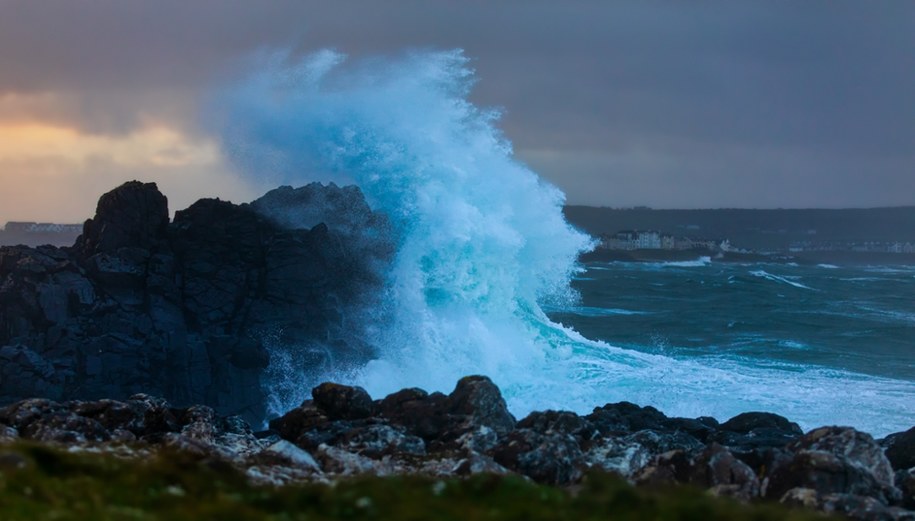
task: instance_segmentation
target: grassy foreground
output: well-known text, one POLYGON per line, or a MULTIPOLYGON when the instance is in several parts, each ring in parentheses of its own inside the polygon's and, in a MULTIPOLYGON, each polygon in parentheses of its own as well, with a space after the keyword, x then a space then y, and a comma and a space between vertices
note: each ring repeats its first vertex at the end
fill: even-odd
POLYGON ((774 505, 742 505, 708 496, 696 490, 681 488, 662 491, 639 490, 612 476, 593 474, 573 491, 538 485, 513 477, 478 476, 464 480, 440 480, 420 477, 366 478, 342 481, 332 486, 312 484, 274 488, 248 485, 243 476, 225 463, 195 461, 179 454, 162 454, 147 459, 127 461, 95 454, 74 454, 35 445, 0 446, 0 519, 9 520, 219 520, 335 520, 339 519, 410 520, 655 520, 791 520, 824 519, 813 513, 786 510, 774 505))

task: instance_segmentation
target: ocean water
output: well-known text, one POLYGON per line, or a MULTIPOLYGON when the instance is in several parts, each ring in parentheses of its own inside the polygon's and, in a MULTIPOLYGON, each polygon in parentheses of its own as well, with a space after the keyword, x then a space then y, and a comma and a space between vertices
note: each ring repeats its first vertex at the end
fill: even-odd
POLYGON ((911 399, 915 390, 915 266, 859 266, 713 263, 706 260, 693 262, 644 263, 592 263, 572 281, 582 298, 576 305, 548 307, 549 317, 592 339, 631 350, 669 358, 672 364, 683 363, 723 369, 748 376, 744 395, 721 400, 752 408, 783 412, 810 428, 816 424, 850 424, 881 435, 915 425, 911 399))
MULTIPOLYGON (((487 374, 501 387, 512 412, 520 417, 533 410, 566 409, 582 413, 605 403, 625 400, 657 407, 670 415, 728 417, 751 409, 782 413, 806 427, 840 422, 881 435, 915 425, 915 384, 904 351, 911 334, 910 309, 875 298, 868 320, 900 320, 890 337, 864 328, 838 330, 856 309, 836 307, 832 334, 822 317, 802 314, 842 299, 835 288, 858 280, 826 282, 812 275, 768 266, 720 267, 699 262, 678 265, 578 265, 578 255, 592 246, 592 239, 567 225, 562 214, 564 194, 514 158, 510 142, 497 128, 498 111, 476 107, 467 98, 475 80, 470 60, 460 51, 406 53, 394 57, 353 60, 331 50, 300 57, 285 52, 253 56, 250 69, 234 86, 214 96, 204 122, 222 137, 223 150, 243 176, 267 186, 325 180, 357 183, 373 208, 390 216, 398 249, 393 267, 385 274, 384 305, 360 312, 357 327, 375 348, 378 356, 358 370, 328 371, 313 378, 363 385, 376 398, 407 386, 449 392, 462 375, 487 374), (843 337, 831 348, 828 340, 843 337)), ((874 289, 874 297, 911 294, 910 272, 850 273, 823 267, 816 272, 853 279, 878 277, 885 289, 874 289)), ((309 370, 287 361, 269 386, 287 389, 301 381, 300 393, 285 394, 275 405, 278 412, 298 404, 314 382, 302 378, 309 370)))
POLYGON ((750 365, 787 364, 824 368, 915 382, 915 266, 879 267, 766 264, 749 265, 718 263, 593 263, 572 283, 582 296, 578 305, 550 309, 550 317, 574 328, 589 338, 599 339, 618 346, 667 356, 695 359, 722 358, 750 365))

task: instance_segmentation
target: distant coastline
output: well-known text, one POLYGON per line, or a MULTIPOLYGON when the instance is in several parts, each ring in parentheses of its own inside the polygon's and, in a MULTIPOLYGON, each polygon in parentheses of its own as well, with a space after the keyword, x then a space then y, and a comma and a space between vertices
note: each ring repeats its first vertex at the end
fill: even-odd
POLYGON ((626 250, 597 249, 580 255, 580 262, 671 262, 698 261, 707 257, 710 262, 733 263, 794 263, 804 265, 829 264, 846 265, 915 265, 915 254, 899 253, 826 251, 789 254, 773 254, 730 252, 717 252, 702 249, 692 250, 662 250, 658 249, 626 250))
POLYGON ((83 224, 66 224, 37 222, 13 221, 5 224, 0 230, 0 246, 7 246, 22 245, 33 247, 44 245, 49 245, 61 247, 73 245, 77 237, 82 233, 83 224))
POLYGON ((851 265, 915 265, 915 207, 825 210, 750 210, 742 209, 654 210, 642 207, 629 209, 580 206, 565 206, 564 213, 570 224, 602 241, 598 249, 581 256, 582 261, 626 261, 631 262, 686 261, 709 257, 714 262, 794 262, 800 264, 829 263, 851 265), (680 246, 681 240, 687 244, 685 248, 680 246))

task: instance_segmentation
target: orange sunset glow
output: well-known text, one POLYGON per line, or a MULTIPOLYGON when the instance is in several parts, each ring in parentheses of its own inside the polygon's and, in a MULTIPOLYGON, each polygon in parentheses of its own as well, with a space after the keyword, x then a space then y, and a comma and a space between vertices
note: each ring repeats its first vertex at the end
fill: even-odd
POLYGON ((171 210, 181 209, 200 197, 208 196, 240 201, 250 199, 253 193, 250 187, 226 173, 227 169, 214 142, 185 135, 178 131, 164 126, 148 126, 123 135, 96 135, 57 125, 34 122, 0 124, 0 206, 0 223, 12 220, 80 222, 92 214, 98 195, 122 182, 133 179, 157 182, 172 202, 171 210))

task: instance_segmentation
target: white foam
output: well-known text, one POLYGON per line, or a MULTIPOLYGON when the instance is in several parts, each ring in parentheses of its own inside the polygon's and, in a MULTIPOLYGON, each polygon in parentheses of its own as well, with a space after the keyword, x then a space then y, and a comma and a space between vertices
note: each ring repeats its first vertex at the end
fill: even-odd
POLYGON ((712 261, 710 257, 706 256, 703 256, 698 259, 686 261, 672 261, 657 263, 656 264, 663 267, 704 267, 710 265, 712 261))
MULTIPOLYGON (((785 284, 802 289, 812 290, 815 289, 805 285, 791 280, 789 277, 784 277, 772 274, 762 270, 749 271, 749 273, 754 276, 785 284)), ((791 277, 795 279, 800 277, 791 277)))
MULTIPOLYGON (((270 175, 270 182, 301 183, 329 177, 357 182, 375 208, 389 214, 400 240, 394 266, 387 275, 386 306, 379 307, 369 338, 380 355, 357 374, 329 374, 325 377, 364 385, 375 397, 408 386, 449 392, 458 378, 470 374, 488 374, 503 390, 514 413, 519 416, 536 409, 557 408, 586 412, 598 404, 624 400, 657 406, 669 414, 689 416, 712 415, 722 419, 747 410, 767 410, 783 414, 806 426, 828 423, 849 423, 879 434, 908 427, 915 412, 912 383, 797 367, 759 367, 751 361, 683 360, 622 349, 586 339, 576 332, 549 320, 539 305, 545 302, 567 308, 573 295, 569 287, 578 254, 591 245, 587 237, 571 228, 562 217, 563 194, 513 158, 510 145, 493 125, 497 113, 476 108, 466 98, 474 78, 461 51, 407 54, 398 59, 349 63, 339 53, 321 52, 296 62, 286 55, 267 56, 248 79, 213 102, 220 116, 211 122, 223 132, 225 147, 239 167, 254 176, 270 175)), ((297 397, 288 382, 298 382, 302 372, 293 368, 276 375, 289 407, 309 391, 305 385, 297 397)), ((805 290, 806 285, 758 270, 751 274, 805 290)), ((710 258, 665 266, 706 266, 710 258)))
POLYGON ((545 305, 541 308, 546 312, 551 313, 566 313, 590 317, 610 316, 619 315, 623 316, 644 315, 652 314, 652 312, 633 310, 618 308, 606 308, 586 306, 551 306, 545 305))

